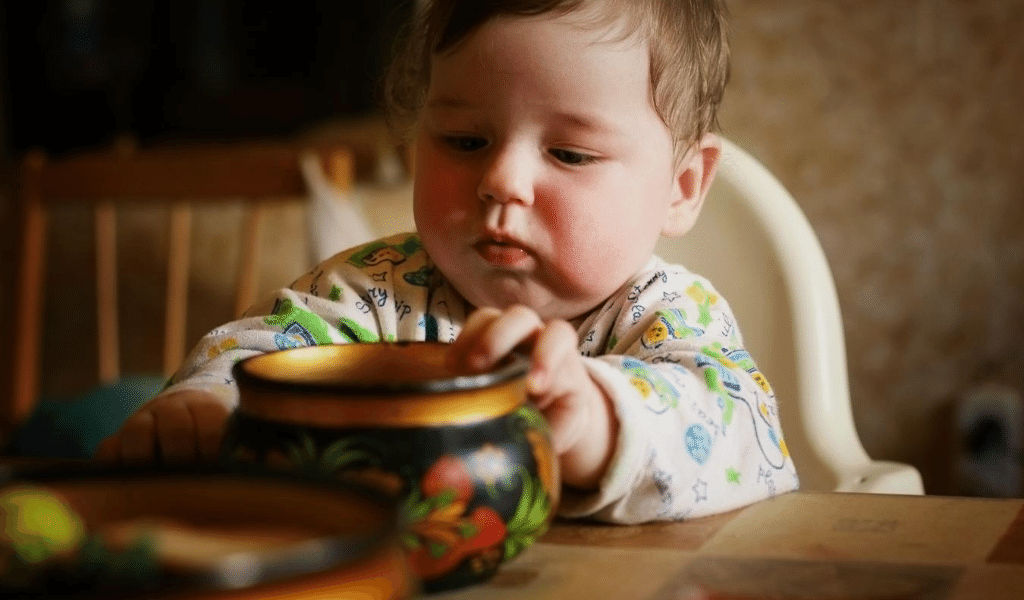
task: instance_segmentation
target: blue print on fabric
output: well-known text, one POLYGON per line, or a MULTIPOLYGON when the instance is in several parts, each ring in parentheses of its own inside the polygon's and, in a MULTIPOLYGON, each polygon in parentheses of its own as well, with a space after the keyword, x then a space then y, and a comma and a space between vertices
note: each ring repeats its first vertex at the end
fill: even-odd
POLYGON ((282 350, 304 346, 302 337, 295 335, 286 335, 279 333, 275 333, 274 338, 274 342, 278 349, 282 350))
POLYGON ((691 456, 697 463, 702 465, 706 463, 710 456, 712 441, 711 436, 707 428, 700 424, 694 424, 689 427, 685 434, 685 443, 688 451, 691 456))

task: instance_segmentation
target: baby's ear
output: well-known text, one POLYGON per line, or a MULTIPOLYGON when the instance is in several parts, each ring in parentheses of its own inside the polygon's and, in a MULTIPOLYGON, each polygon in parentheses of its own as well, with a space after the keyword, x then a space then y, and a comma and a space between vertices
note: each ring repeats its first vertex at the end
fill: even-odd
POLYGON ((678 167, 675 176, 676 184, 662 234, 668 236, 680 236, 685 234, 694 226, 716 171, 721 152, 721 142, 715 134, 708 133, 696 144, 691 147, 678 167))

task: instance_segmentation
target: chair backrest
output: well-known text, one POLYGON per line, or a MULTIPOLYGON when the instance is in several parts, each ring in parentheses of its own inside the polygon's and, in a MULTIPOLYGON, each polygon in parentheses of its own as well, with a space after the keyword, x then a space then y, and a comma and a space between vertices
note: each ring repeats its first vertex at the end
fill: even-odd
POLYGON ((813 490, 887 491, 901 493, 922 493, 919 474, 910 466, 871 460, 859 439, 853 417, 848 384, 847 363, 840 307, 830 268, 813 229, 792 196, 761 163, 729 141, 723 139, 723 152, 717 174, 696 227, 683 238, 662 238, 656 252, 667 260, 680 263, 708 278, 729 302, 736 314, 747 347, 772 385, 778 399, 783 430, 802 481, 801 488, 813 490), (880 472, 884 481, 871 481, 880 472))
MULTIPOLYGON (((168 376, 181 363, 187 346, 186 332, 190 271, 190 252, 194 212, 215 204, 241 204, 242 219, 237 228, 237 263, 218 265, 228 277, 235 266, 235 316, 251 305, 259 291, 261 223, 276 204, 307 202, 307 189, 300 170, 300 154, 314 150, 322 156, 332 182, 343 190, 352 185, 354 165, 348 149, 326 144, 313 148, 306 145, 251 143, 232 145, 199 145, 135 151, 130 144, 111 151, 86 153, 52 160, 40 152, 32 152, 22 161, 18 185, 21 219, 14 324, 14 345, 9 394, 0 397, 0 440, 30 413, 39 395, 44 311, 46 284, 48 223, 58 207, 85 207, 93 218, 94 261, 82 261, 95 265, 97 383, 108 383, 120 377, 118 274, 118 215, 131 208, 160 206, 166 208, 166 283, 152 282, 153 287, 165 286, 162 372, 168 376)), ((208 263, 228 262, 220 256, 198 257, 208 263)))

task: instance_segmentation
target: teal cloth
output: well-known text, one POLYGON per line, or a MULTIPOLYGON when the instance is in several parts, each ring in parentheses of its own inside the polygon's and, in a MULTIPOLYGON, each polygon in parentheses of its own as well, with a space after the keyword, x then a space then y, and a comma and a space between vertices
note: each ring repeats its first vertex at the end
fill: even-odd
POLYGON ((160 376, 135 375, 123 377, 114 383, 98 387, 78 397, 67 399, 42 398, 26 421, 14 434, 7 452, 14 455, 25 456, 71 458, 90 458, 101 440, 115 432, 129 415, 162 390, 167 380, 160 376))

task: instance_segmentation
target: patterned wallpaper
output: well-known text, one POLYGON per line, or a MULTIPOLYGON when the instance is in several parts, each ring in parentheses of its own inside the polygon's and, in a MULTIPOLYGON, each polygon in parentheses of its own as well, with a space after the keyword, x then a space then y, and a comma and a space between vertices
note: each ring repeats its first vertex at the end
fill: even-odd
POLYGON ((855 417, 867 450, 875 457, 911 461, 923 470, 929 492, 944 492, 948 455, 957 442, 947 437, 951 405, 982 383, 1001 383, 1024 393, 1024 118, 1024 2, 1017 0, 873 0, 814 2, 799 0, 731 0, 733 72, 721 118, 725 134, 760 158, 792 192, 817 230, 835 275, 844 314, 855 417))

